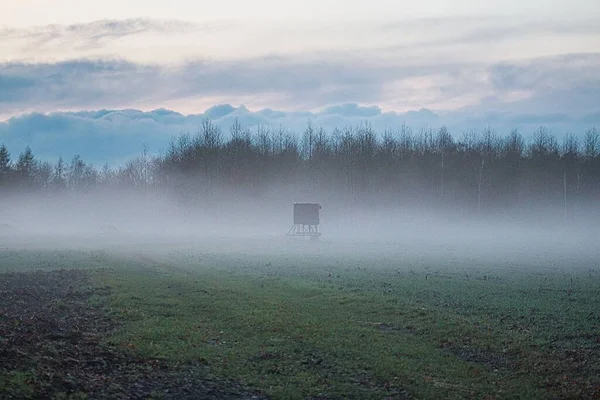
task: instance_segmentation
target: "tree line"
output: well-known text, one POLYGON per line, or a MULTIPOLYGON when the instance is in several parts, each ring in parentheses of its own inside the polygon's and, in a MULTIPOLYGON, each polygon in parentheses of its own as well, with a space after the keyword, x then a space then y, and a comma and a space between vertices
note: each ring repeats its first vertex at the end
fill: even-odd
POLYGON ((580 209, 600 204, 600 134, 596 128, 589 129, 580 140, 575 134, 566 134, 559 140, 547 127, 541 126, 526 139, 517 129, 503 136, 490 127, 482 130, 469 130, 453 136, 445 126, 438 129, 424 128, 414 131, 407 125, 376 133, 368 122, 356 126, 327 131, 310 123, 302 133, 296 134, 285 129, 262 126, 252 129, 242 126, 237 119, 227 132, 209 120, 204 120, 195 134, 183 134, 176 137, 161 155, 150 157, 146 148, 123 166, 113 169, 108 164, 98 169, 77 156, 66 162, 61 158, 54 164, 37 159, 28 146, 14 161, 4 145, 0 146, 0 189, 3 194, 38 191, 78 192, 104 188, 162 191, 201 207, 203 203, 241 193, 258 198, 272 196, 286 189, 301 201, 302 196, 313 199, 326 198, 341 205, 418 204, 458 209, 471 213, 524 210, 548 207, 564 210, 565 216, 580 209))

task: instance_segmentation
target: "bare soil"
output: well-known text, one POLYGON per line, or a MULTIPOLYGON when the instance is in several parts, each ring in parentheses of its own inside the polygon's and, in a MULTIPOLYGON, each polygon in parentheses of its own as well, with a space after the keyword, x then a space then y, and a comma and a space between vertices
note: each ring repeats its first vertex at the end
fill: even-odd
POLYGON ((139 358, 128 348, 110 342, 110 335, 118 329, 118 322, 109 315, 104 305, 110 294, 110 287, 99 287, 93 284, 89 272, 74 270, 45 272, 0 274, 0 398, 44 398, 139 399, 152 398, 175 399, 219 399, 226 398, 253 399, 265 398, 260 394, 251 392, 237 383, 211 375, 208 367, 200 363, 175 365, 164 360, 139 358), (27 377, 18 385, 8 383, 8 377, 16 375, 27 377))

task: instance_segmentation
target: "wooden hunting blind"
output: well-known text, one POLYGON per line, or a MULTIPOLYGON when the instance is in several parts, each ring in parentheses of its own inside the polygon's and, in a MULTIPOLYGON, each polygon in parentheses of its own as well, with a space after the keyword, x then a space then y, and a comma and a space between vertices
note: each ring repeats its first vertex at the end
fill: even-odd
POLYGON ((288 233, 288 236, 303 237, 308 237, 314 240, 318 239, 321 235, 318 229, 320 222, 320 215, 321 205, 317 203, 294 203, 293 216, 293 226, 288 233))

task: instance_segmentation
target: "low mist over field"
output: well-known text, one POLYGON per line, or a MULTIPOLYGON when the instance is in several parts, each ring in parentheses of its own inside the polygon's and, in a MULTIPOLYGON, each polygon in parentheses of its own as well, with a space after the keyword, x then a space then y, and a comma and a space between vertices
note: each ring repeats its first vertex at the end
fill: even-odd
POLYGON ((68 163, 61 158, 55 165, 38 159, 29 147, 14 159, 5 147, 0 147, 0 217, 5 233, 17 232, 21 235, 100 235, 119 238, 152 236, 170 240, 218 237, 247 238, 283 237, 292 225, 292 207, 294 202, 314 202, 322 204, 321 227, 325 240, 355 239, 367 242, 452 243, 469 246, 474 243, 499 244, 506 243, 583 242, 597 238, 600 215, 600 134, 591 128, 582 141, 568 135, 561 143, 544 127, 539 128, 528 142, 516 130, 504 137, 489 129, 482 132, 473 131, 456 140, 445 128, 415 132, 405 125, 398 131, 375 132, 369 124, 328 133, 309 124, 299 138, 284 130, 249 130, 236 120, 228 133, 205 119, 197 134, 175 137, 164 155, 153 158, 145 152, 118 168, 96 168, 77 155, 68 163))
POLYGON ((511 259, 519 264, 535 260, 542 263, 560 256, 573 261, 581 258, 592 260, 600 255, 597 243, 599 231, 597 219, 564 219, 564 209, 548 209, 519 216, 506 213, 495 215, 464 214, 450 208, 436 209, 430 206, 377 204, 346 206, 330 197, 322 205, 320 230, 323 236, 316 243, 300 238, 287 238, 286 234, 292 226, 293 196, 289 194, 262 199, 238 194, 229 200, 210 205, 199 201, 198 205, 181 204, 174 196, 132 193, 128 191, 109 190, 77 195, 48 195, 6 198, 1 201, 0 236, 4 247, 74 249, 97 248, 125 248, 146 243, 161 245, 184 244, 211 252, 240 251, 261 254, 266 258, 274 254, 287 254, 303 257, 301 253, 372 258, 391 257, 428 259, 433 262, 450 257, 458 263, 476 258, 485 263, 511 259))

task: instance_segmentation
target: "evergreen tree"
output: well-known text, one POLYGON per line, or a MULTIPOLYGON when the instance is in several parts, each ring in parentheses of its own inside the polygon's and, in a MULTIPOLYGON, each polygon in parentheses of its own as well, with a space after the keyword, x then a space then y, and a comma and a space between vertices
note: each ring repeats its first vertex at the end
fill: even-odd
POLYGON ((8 180, 9 175, 11 171, 11 164, 10 155, 5 145, 1 145, 0 148, 0 182, 4 182, 8 180))
POLYGON ((33 186, 34 179, 35 175, 35 158, 30 147, 27 146, 24 152, 19 155, 19 158, 15 167, 16 175, 17 180, 19 185, 23 187, 29 187, 33 186))

